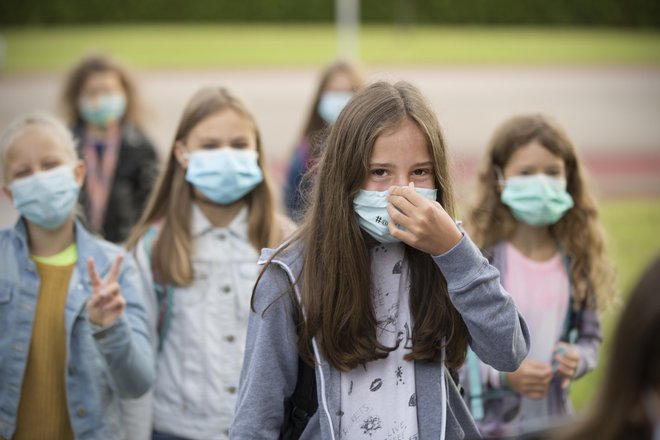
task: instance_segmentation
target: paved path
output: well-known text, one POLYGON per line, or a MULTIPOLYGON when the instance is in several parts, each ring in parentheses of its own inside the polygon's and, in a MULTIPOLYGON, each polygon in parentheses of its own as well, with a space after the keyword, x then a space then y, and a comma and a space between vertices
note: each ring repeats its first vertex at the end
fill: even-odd
MULTIPOLYGON (((557 118, 580 148, 600 193, 606 196, 641 195, 660 196, 660 69, 648 68, 466 68, 372 68, 367 72, 369 79, 408 80, 419 86, 435 107, 454 159, 459 191, 464 195, 469 192, 476 164, 494 128, 508 116, 525 112, 545 112, 557 118)), ((269 164, 276 181, 280 182, 296 139, 302 127, 319 73, 312 69, 263 69, 244 70, 140 72, 137 76, 144 102, 149 106, 146 119, 148 131, 164 154, 169 146, 185 103, 195 90, 204 85, 225 85, 243 97, 254 111, 261 129, 269 164)), ((60 75, 0 75, 0 129, 17 115, 35 109, 55 110, 61 79, 60 75)), ((12 222, 15 215, 5 196, 0 196, 0 228, 12 222)))

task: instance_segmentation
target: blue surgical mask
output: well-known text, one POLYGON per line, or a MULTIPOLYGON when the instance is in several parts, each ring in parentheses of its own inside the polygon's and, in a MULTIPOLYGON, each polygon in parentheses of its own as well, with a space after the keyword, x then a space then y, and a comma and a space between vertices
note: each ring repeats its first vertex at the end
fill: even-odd
POLYGON ((30 222, 44 229, 53 230, 62 226, 72 212, 77 202, 80 189, 75 179, 72 166, 62 165, 46 171, 36 173, 30 176, 14 180, 10 185, 10 190, 12 195, 14 207, 30 222))
POLYGON ((98 96, 95 101, 84 97, 80 99, 79 106, 80 114, 83 120, 88 123, 95 126, 104 127, 121 119, 125 113, 126 107, 126 99, 123 93, 109 93, 98 96))
POLYGON ((336 120, 343 109, 353 96, 353 92, 337 92, 329 91, 322 94, 318 105, 318 110, 319 114, 327 124, 333 124, 336 120))
MULTIPOLYGON (((393 243, 401 241, 392 236, 388 228, 389 216, 387 210, 388 200, 387 202, 388 191, 374 191, 360 190, 353 201, 353 207, 358 217, 358 221, 361 228, 367 232, 376 240, 381 243, 393 243)), ((435 201, 437 196, 437 189, 414 188, 416 192, 429 200, 435 201)))
POLYGON ((567 211, 573 207, 574 203, 572 198, 566 190, 566 180, 548 176, 544 174, 509 177, 504 183, 504 189, 501 195, 501 202, 508 206, 516 219, 532 226, 544 226, 551 225, 560 220, 567 211))
POLYGON ((189 156, 189 161, 185 179, 207 197, 218 204, 230 204, 242 198, 251 191, 263 181, 263 174, 258 162, 258 153, 253 150, 239 149, 227 147, 217 149, 193 151, 189 156))

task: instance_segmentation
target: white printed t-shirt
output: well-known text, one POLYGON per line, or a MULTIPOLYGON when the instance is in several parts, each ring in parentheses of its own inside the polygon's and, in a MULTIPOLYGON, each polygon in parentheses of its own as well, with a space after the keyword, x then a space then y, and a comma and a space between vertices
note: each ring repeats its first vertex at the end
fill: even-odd
POLYGON ((371 251, 373 288, 372 295, 376 317, 378 322, 377 336, 380 343, 393 348, 398 341, 400 345, 385 358, 367 363, 341 375, 341 409, 342 413, 340 435, 341 439, 417 440, 418 432, 414 362, 404 360, 404 356, 412 350, 412 322, 409 306, 409 281, 407 265, 404 260, 404 245, 400 243, 376 245, 371 251))

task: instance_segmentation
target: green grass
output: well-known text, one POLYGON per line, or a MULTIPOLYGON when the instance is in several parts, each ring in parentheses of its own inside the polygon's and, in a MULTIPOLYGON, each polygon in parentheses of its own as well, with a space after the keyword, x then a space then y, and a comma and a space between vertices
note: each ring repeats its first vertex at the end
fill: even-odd
MULTIPOLYGON (((333 25, 203 25, 107 25, 28 28, 7 28, 0 31, 6 42, 6 71, 11 73, 63 71, 82 55, 92 50, 112 53, 133 67, 147 69, 197 69, 225 67, 276 67, 318 65, 330 60, 337 55, 336 31, 333 25)), ((360 33, 360 60, 368 64, 411 65, 600 65, 660 65, 660 32, 623 30, 489 27, 425 27, 362 26, 360 33)))
MULTIPOLYGON (((610 201, 602 204, 601 209, 602 222, 607 232, 609 241, 609 253, 617 266, 619 279, 619 295, 622 304, 644 269, 653 257, 660 254, 660 235, 657 230, 660 223, 660 199, 647 199, 645 200, 632 200, 610 201)), ((604 366, 607 360, 610 338, 623 305, 615 307, 603 314, 602 319, 604 335, 604 341, 600 355, 600 363, 594 371, 574 383, 571 392, 572 400, 576 409, 580 411, 588 406, 600 382, 603 378, 604 366)))

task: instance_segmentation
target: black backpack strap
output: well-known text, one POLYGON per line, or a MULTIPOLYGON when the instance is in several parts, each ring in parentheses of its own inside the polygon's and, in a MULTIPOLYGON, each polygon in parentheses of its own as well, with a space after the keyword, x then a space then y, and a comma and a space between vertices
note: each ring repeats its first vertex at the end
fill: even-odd
POLYGON ((292 405, 290 419, 291 425, 291 432, 290 439, 298 439, 302 434, 310 418, 316 413, 318 406, 315 370, 299 357, 298 366, 298 377, 296 387, 291 398, 292 405))
MULTIPOLYGON (((299 355, 298 360, 298 372, 296 386, 292 395, 285 404, 285 408, 284 421, 280 431, 280 440, 298 440, 301 436, 307 425, 310 419, 316 412, 318 408, 315 368, 307 363, 299 355)), ((298 332, 303 320, 301 309, 296 297, 294 287, 289 279, 291 290, 291 298, 298 307, 294 312, 294 318, 298 332)))

